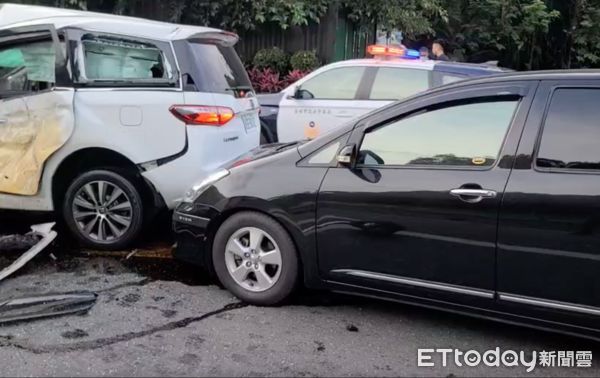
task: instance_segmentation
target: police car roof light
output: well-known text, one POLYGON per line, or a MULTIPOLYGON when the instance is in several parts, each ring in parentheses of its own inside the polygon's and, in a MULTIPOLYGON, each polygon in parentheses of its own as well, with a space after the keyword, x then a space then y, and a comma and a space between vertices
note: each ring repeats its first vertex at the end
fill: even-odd
POLYGON ((407 49, 397 46, 372 45, 367 46, 367 53, 376 57, 395 57, 405 59, 417 59, 421 56, 417 50, 407 49))

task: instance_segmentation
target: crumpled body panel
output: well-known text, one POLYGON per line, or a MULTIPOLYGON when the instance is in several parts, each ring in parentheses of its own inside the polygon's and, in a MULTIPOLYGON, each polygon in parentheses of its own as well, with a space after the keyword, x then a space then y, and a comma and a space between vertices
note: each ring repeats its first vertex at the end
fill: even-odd
POLYGON ((0 104, 0 115, 5 122, 0 125, 0 192, 23 195, 34 195, 38 193, 44 163, 50 156, 66 143, 73 132, 74 123, 72 107, 73 99, 73 91, 51 91, 21 98, 6 100, 0 104))

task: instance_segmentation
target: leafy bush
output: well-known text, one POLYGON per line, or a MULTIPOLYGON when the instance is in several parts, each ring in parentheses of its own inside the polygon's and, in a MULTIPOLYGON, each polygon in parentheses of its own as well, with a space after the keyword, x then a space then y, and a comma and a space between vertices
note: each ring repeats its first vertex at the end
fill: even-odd
POLYGON ((268 68, 276 72, 286 72, 289 65, 289 57, 284 51, 277 47, 272 48, 259 50, 254 57, 253 62, 253 66, 259 69, 266 69, 268 68))
POLYGON ((252 84, 253 88, 259 93, 275 93, 280 91, 286 86, 286 82, 280 78, 280 74, 276 72, 269 68, 260 69, 256 67, 251 68, 253 69, 248 70, 248 74, 252 84))
POLYGON ((318 67, 320 63, 315 51, 299 51, 291 56, 290 62, 292 70, 305 71, 311 71, 318 67))
POLYGON ((305 76, 310 72, 308 71, 302 71, 297 69, 293 69, 295 70, 290 71, 283 80, 284 84, 284 88, 296 82, 305 76))

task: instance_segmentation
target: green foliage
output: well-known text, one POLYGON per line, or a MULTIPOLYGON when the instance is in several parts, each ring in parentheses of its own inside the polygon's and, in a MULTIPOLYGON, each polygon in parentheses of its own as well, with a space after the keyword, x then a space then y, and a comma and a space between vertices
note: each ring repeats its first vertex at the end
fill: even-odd
POLYGON ((572 9, 573 15, 576 22, 569 36, 571 39, 572 47, 570 52, 578 65, 586 67, 600 66, 600 1, 588 0, 573 1, 575 3, 572 9))
POLYGON ((253 30, 259 25, 267 23, 273 23, 284 29, 294 26, 301 26, 306 25, 310 22, 318 22, 327 10, 330 2, 334 0, 212 0, 169 0, 172 21, 216 26, 222 28, 239 32, 253 30))
POLYGON ((320 64, 319 60, 315 51, 298 51, 291 56, 290 63, 292 70, 307 71, 311 71, 318 67, 320 64))
POLYGON ((253 66, 259 69, 264 69, 268 68, 276 72, 281 73, 286 72, 289 66, 289 57, 284 51, 277 47, 272 47, 274 48, 259 50, 254 57, 253 62, 253 66))
POLYGON ((386 30, 398 29, 403 31, 406 35, 411 36, 427 33, 433 33, 432 20, 439 19, 445 20, 446 16, 446 11, 440 0, 342 0, 341 4, 348 14, 349 19, 357 23, 366 28, 376 25, 380 28, 386 30))
POLYGON ((408 40, 430 43, 433 38, 442 38, 447 41, 448 51, 454 59, 476 62, 498 59, 503 66, 520 69, 588 67, 600 67, 600 0, 239 0, 11 0, 13 2, 85 9, 160 19, 173 22, 212 26, 242 33, 254 30, 265 24, 275 25, 284 30, 292 26, 303 26, 313 22, 319 22, 329 9, 338 9, 361 30, 371 31, 376 27, 386 30, 396 29, 403 31, 408 40))
POLYGON ((556 11, 549 9, 542 0, 464 0, 458 1, 446 0, 446 8, 448 12, 448 17, 446 21, 438 21, 436 28, 439 34, 447 40, 457 56, 476 58, 473 60, 499 60, 506 66, 530 69, 539 66, 539 61, 542 52, 538 43, 548 31, 550 23, 561 15, 556 11))

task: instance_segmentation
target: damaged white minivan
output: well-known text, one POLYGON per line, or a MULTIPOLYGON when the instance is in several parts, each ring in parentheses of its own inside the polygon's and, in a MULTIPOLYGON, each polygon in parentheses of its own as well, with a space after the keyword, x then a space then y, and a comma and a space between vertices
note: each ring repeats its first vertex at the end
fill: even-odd
POLYGON ((189 187, 223 163, 259 145, 260 134, 258 115, 259 107, 246 72, 233 46, 237 41, 237 35, 210 28, 171 24, 126 17, 43 7, 3 4, 0 8, 0 208, 33 211, 56 211, 78 241, 98 249, 117 249, 125 247, 138 236, 146 221, 160 208, 173 208, 189 187))

